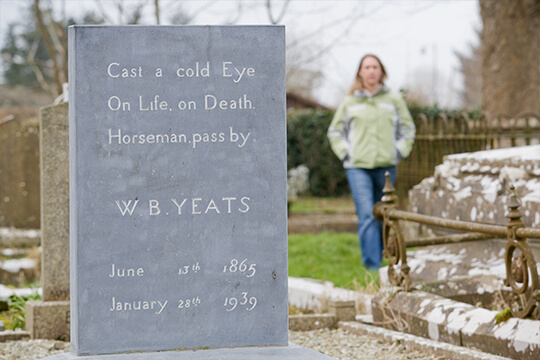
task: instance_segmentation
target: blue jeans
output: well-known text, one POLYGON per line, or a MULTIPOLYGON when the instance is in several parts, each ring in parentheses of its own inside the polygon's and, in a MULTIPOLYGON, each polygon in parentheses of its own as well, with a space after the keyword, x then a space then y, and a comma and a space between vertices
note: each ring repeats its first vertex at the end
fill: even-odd
POLYGON ((346 174, 353 197, 358 217, 358 234, 363 263, 367 269, 375 269, 379 268, 381 263, 383 246, 382 237, 382 224, 375 220, 372 212, 375 203, 380 201, 383 195, 382 190, 385 184, 385 172, 389 170, 392 184, 395 184, 396 170, 394 166, 388 167, 370 169, 354 168, 346 169, 346 174))

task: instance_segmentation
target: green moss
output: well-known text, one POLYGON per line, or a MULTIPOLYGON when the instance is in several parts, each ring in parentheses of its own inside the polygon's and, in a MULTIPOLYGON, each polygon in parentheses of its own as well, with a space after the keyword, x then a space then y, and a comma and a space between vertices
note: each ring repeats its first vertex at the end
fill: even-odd
POLYGON ((495 315, 495 320, 497 325, 498 324, 504 322, 512 318, 512 314, 510 309, 508 308, 506 308, 506 309, 495 315))

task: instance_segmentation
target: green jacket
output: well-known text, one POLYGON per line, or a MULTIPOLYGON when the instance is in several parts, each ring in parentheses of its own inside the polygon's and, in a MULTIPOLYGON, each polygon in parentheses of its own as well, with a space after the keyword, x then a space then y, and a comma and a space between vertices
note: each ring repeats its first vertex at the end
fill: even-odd
POLYGON ((383 86, 374 96, 366 92, 357 90, 351 95, 347 96, 338 108, 328 130, 328 137, 332 148, 337 157, 342 160, 345 168, 363 168, 370 169, 397 165, 400 158, 406 157, 410 154, 414 142, 415 128, 413 120, 403 99, 399 94, 390 92, 383 86))

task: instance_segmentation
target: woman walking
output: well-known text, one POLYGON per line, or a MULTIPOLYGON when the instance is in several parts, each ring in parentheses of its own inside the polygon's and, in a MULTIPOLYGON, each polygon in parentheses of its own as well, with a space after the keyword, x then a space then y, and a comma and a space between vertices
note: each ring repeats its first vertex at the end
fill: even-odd
POLYGON ((368 54, 361 59, 354 83, 350 91, 338 108, 328 130, 328 137, 332 148, 337 157, 342 160, 353 197, 358 217, 358 233, 363 262, 367 269, 376 269, 380 267, 383 248, 380 223, 374 219, 372 212, 374 204, 381 200, 385 179, 385 172, 389 171, 392 182, 395 185, 396 167, 400 159, 409 156, 413 145, 415 133, 415 125, 401 94, 390 92, 384 83, 387 77, 385 67, 377 56, 368 54))

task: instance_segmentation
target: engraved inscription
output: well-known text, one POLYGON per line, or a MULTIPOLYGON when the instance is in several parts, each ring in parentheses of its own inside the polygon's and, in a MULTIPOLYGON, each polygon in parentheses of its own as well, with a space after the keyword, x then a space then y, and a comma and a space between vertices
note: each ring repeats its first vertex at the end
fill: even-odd
POLYGON ((237 271, 240 273, 246 273, 246 277, 250 278, 254 276, 256 272, 256 268, 255 270, 256 264, 254 263, 248 264, 248 259, 244 259, 243 261, 239 263, 240 262, 236 259, 232 259, 229 265, 225 265, 223 269, 224 274, 225 273, 229 272, 230 273, 236 273, 237 271))
POLYGON ((160 144, 190 144, 193 149, 202 144, 209 144, 230 143, 235 144, 238 148, 242 148, 246 145, 252 132, 239 131, 231 126, 228 131, 218 132, 197 132, 189 134, 183 133, 171 133, 167 134, 161 133, 128 133, 121 129, 108 129, 108 145, 137 145, 160 144))
POLYGON ((194 273, 196 273, 201 269, 198 261, 195 265, 189 266, 190 265, 181 266, 178 271, 178 275, 185 275, 191 272, 194 273))
MULTIPOLYGON (((147 214, 151 216, 175 214, 180 215, 186 214, 195 215, 218 214, 230 214, 234 212, 245 213, 250 212, 250 204, 251 198, 247 196, 239 197, 226 196, 216 199, 210 198, 210 199, 198 197, 177 199, 173 198, 165 202, 154 199, 148 199, 148 210, 147 214), (166 212, 162 212, 162 208, 167 208, 166 212)), ((139 199, 137 198, 134 200, 115 200, 115 203, 122 216, 128 215, 133 216, 134 212, 139 203, 139 199)))
POLYGON ((132 268, 116 268, 116 266, 113 262, 111 272, 109 275, 110 278, 116 277, 120 278, 125 277, 143 277, 144 275, 144 268, 140 267, 136 269, 132 268))
POLYGON ((130 68, 121 67, 119 62, 113 62, 108 65, 107 70, 108 75, 112 78, 135 78, 137 77, 142 78, 142 66, 130 68))
POLYGON ((194 307, 196 307, 201 304, 201 299, 200 301, 199 296, 196 297, 191 299, 185 299, 179 300, 178 307, 180 309, 188 309, 194 307))
POLYGON ((154 311, 156 315, 160 315, 168 304, 168 300, 163 301, 159 300, 145 300, 123 301, 117 301, 116 297, 112 297, 112 305, 109 310, 112 312, 135 311, 154 311))
POLYGON ((250 311, 254 309, 257 304, 257 300, 256 297, 248 297, 248 292, 242 292, 240 300, 235 297, 229 297, 225 298, 224 306, 226 307, 226 311, 229 312, 234 311, 238 306, 243 307, 246 311, 250 311))

